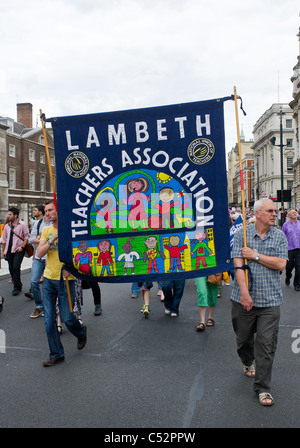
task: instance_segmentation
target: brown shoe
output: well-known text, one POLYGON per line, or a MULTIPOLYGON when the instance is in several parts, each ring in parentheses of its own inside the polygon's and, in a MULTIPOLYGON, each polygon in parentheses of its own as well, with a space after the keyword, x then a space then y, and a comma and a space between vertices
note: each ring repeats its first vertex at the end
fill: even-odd
POLYGON ((33 313, 30 314, 30 318, 35 319, 33 318, 38 318, 38 317, 43 315, 43 308, 36 308, 33 313))
POLYGON ((84 326, 85 330, 85 335, 84 339, 80 340, 78 339, 77 345, 77 349, 80 350, 81 350, 85 347, 87 340, 87 328, 88 327, 84 326))
POLYGON ((52 366, 56 365, 56 364, 64 361, 65 359, 64 355, 59 357, 55 358, 50 358, 47 360, 43 362, 43 366, 48 367, 48 366, 52 366))
POLYGON ((33 293, 29 291, 30 292, 26 292, 25 295, 27 297, 31 299, 32 301, 34 298, 33 293))

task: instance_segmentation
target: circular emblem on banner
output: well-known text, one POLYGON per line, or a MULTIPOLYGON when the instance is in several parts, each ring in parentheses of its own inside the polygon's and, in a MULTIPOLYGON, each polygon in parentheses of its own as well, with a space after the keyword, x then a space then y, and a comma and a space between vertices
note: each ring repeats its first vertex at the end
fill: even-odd
POLYGON ((84 153, 77 151, 76 151, 69 154, 65 162, 65 168, 68 174, 72 176, 73 177, 78 178, 84 176, 87 172, 89 168, 89 161, 87 157, 84 153))
POLYGON ((215 149, 213 144, 209 139, 205 138, 198 138, 191 142, 188 148, 188 155, 190 160, 195 164, 201 165, 206 163, 210 161, 214 155, 215 149))

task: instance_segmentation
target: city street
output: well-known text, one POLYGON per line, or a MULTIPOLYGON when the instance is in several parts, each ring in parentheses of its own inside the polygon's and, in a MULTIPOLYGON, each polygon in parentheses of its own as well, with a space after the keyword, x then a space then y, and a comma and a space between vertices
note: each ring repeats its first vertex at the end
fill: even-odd
POLYGON ((88 341, 84 350, 78 351, 76 347, 77 340, 65 328, 61 338, 65 349, 65 362, 50 368, 43 367, 42 362, 49 357, 48 346, 45 333, 43 318, 30 319, 29 315, 34 310, 34 302, 23 295, 29 289, 30 273, 22 272, 23 293, 15 298, 11 294, 12 288, 7 277, 0 278, 1 295, 5 297, 4 309, 0 316, 1 335, 6 337, 5 349, 1 347, 0 360, 1 405, 0 412, 0 428, 173 428, 178 430, 184 428, 300 428, 300 396, 299 381, 300 359, 300 293, 284 285, 284 273, 282 277, 285 302, 282 308, 278 346, 273 369, 272 388, 275 404, 271 407, 262 407, 252 390, 252 380, 244 375, 235 348, 235 337, 231 326, 230 307, 230 287, 224 285, 215 315, 216 325, 201 332, 196 332, 194 327, 199 321, 194 279, 187 281, 178 319, 164 315, 164 307, 157 295, 157 283, 151 290, 150 315, 147 319, 140 313, 141 298, 131 299, 130 284, 101 284, 103 314, 97 317, 93 315, 94 308, 91 290, 84 290, 83 319, 88 329, 88 341))

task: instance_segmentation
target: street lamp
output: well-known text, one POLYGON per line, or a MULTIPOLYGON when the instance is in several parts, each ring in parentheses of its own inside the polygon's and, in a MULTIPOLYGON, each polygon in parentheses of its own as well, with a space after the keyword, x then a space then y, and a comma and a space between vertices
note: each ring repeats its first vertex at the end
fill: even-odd
POLYGON ((257 152, 255 152, 255 156, 257 159, 257 186, 256 195, 258 201, 259 199, 259 160, 260 154, 257 152))
POLYGON ((275 145, 276 137, 271 137, 270 142, 273 146, 277 146, 280 147, 280 155, 281 175, 281 227, 285 221, 284 204, 284 181, 283 160, 283 133, 282 120, 282 116, 286 114, 282 111, 282 107, 280 107, 280 111, 278 114, 280 117, 280 145, 275 145))

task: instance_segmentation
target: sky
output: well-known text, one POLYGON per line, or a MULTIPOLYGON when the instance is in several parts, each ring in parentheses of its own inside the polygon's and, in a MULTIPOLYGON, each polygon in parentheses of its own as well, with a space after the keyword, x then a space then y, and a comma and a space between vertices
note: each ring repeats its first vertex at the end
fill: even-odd
MULTIPOLYGON (((0 22, 1 60, 0 71, 0 115, 16 119, 16 103, 29 103, 33 104, 34 124, 40 126, 39 115, 41 110, 48 117, 76 115, 157 106, 213 99, 232 95, 236 86, 237 95, 242 98, 246 116, 239 110, 239 128, 244 132, 246 140, 252 139, 253 125, 273 103, 289 103, 292 99, 292 84, 290 80, 299 52, 298 34, 300 22, 300 0, 152 0, 11 0, 1 7, 0 22)), ((233 100, 225 103, 225 123, 226 151, 230 151, 237 141, 235 109, 233 100)))

